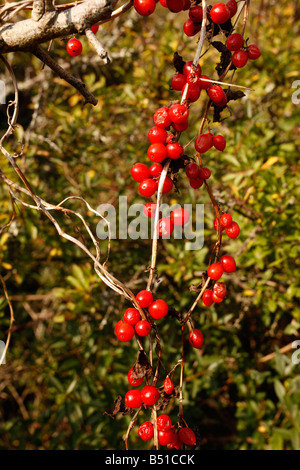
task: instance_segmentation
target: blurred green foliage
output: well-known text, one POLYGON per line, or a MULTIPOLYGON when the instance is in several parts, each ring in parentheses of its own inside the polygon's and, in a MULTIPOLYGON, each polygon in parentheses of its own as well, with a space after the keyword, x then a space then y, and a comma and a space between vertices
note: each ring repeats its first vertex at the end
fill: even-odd
MULTIPOLYGON (((242 228, 239 239, 224 243, 224 251, 235 255, 238 267, 236 274, 224 276, 229 292, 224 303, 208 309, 199 304, 193 315, 194 323, 204 332, 205 342, 201 355, 187 347, 184 394, 184 416, 189 425, 199 429, 203 449, 299 449, 300 423, 300 366, 291 362, 292 349, 284 354, 278 350, 299 337, 300 316, 299 299, 299 179, 298 154, 300 146, 299 106, 292 102, 293 82, 299 78, 299 7, 296 1, 262 0, 251 5, 247 36, 262 49, 262 58, 235 73, 233 81, 254 89, 247 98, 233 103, 222 124, 211 123, 211 129, 226 135, 227 147, 223 153, 212 151, 205 156, 205 163, 212 171, 212 187, 223 209, 231 212, 242 228), (273 352, 273 358, 264 362, 258 360, 273 352)), ((117 417, 115 421, 103 413, 112 409, 114 399, 128 390, 127 372, 136 359, 137 347, 134 343, 122 344, 116 340, 113 327, 129 304, 101 283, 84 253, 58 236, 53 226, 39 213, 17 204, 15 221, 0 236, 0 265, 15 312, 15 324, 5 365, 0 366, 0 449, 121 449, 130 417, 117 417)), ((18 162, 39 196, 54 204, 71 195, 81 195, 95 208, 106 201, 117 205, 118 195, 127 195, 130 203, 142 201, 130 176, 130 167, 137 161, 147 162, 147 131, 152 124, 151 117, 156 108, 179 96, 168 88, 173 71, 172 56, 177 49, 186 61, 192 59, 197 40, 184 37, 182 29, 187 13, 175 15, 168 13, 159 5, 151 17, 142 19, 133 10, 107 25, 99 32, 113 59, 111 65, 103 66, 85 41, 83 55, 70 60, 65 51, 66 39, 54 41, 51 52, 69 71, 82 78, 99 100, 97 107, 84 106, 79 95, 28 54, 10 54, 10 60, 20 85, 20 109, 19 126, 9 143, 10 149, 18 151, 24 143, 24 155, 18 162)), ((212 207, 204 190, 191 191, 184 176, 180 172, 178 192, 164 198, 166 202, 205 203, 205 245, 200 251, 186 251, 182 240, 159 242, 158 270, 161 282, 156 285, 157 294, 179 311, 185 312, 196 297, 188 288, 200 282, 215 238, 212 207)), ((151 248, 148 240, 114 240, 107 268, 135 292, 145 287, 151 248)), ((159 323, 163 346, 163 363, 167 370, 180 359, 180 324, 173 318, 167 318, 159 323)), ((197 134, 205 101, 204 96, 191 110, 191 125, 181 141, 186 145, 197 134)), ((7 187, 0 185, 0 219, 2 225, 9 221, 12 209, 7 187)), ((1 339, 5 340, 9 323, 9 309, 3 294, 0 300, 1 339)), ((212 76, 218 55, 213 49, 201 59, 203 73, 212 76)), ((68 204, 86 216, 94 230, 98 221, 77 201, 68 204)), ((130 448, 147 449, 134 428, 130 437, 130 448)), ((68 233, 76 233, 77 221, 57 216, 68 233)), ((178 411, 178 403, 173 399, 166 410, 175 422, 178 411)), ((16 182, 16 177, 1 156, 3 171, 16 182)), ((1 128, 5 128, 6 110, 1 106, 1 128)), ((137 423, 150 418, 145 410, 137 423)), ((108 244, 100 244, 105 258, 108 244)), ((178 369, 173 380, 179 384, 178 369)), ((186 153, 193 155, 191 144, 186 153)))

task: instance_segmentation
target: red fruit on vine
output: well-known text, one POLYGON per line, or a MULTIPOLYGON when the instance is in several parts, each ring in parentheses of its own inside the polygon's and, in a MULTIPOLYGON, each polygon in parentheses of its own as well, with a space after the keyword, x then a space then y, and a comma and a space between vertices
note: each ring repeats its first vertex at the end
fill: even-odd
POLYGON ((177 91, 181 91, 186 82, 186 77, 182 74, 178 73, 174 75, 171 80, 171 85, 172 89, 177 91))
POLYGON ((185 171, 188 178, 196 178, 199 176, 200 172, 199 166, 196 163, 192 162, 185 167, 185 171))
POLYGON ((176 13, 182 11, 185 5, 185 0, 166 0, 167 6, 171 12, 176 13))
POLYGON ((162 143, 154 143, 150 145, 148 149, 147 154, 149 158, 152 162, 160 163, 161 162, 166 158, 167 158, 167 150, 166 146, 162 143))
POLYGON ((221 303, 223 300, 223 298, 219 296, 214 292, 213 291, 212 298, 215 303, 221 303))
POLYGON ((201 75, 201 66, 198 64, 196 68, 193 67, 193 61, 186 61, 183 67, 183 73, 186 77, 192 72, 194 72, 198 74, 199 75, 201 75))
POLYGON ((230 238, 234 239, 238 237, 240 232, 240 228, 238 224, 234 221, 232 221, 225 229, 225 231, 229 238, 230 238))
POLYGON ((175 209, 171 212, 170 217, 171 222, 176 226, 182 226, 187 224, 189 220, 190 216, 189 212, 186 209, 182 208, 178 208, 176 209, 175 209))
POLYGON ((172 381, 169 377, 165 377, 167 378, 164 381, 164 390, 166 394, 171 394, 174 389, 174 385, 172 381))
POLYGON ((151 15, 154 11, 156 6, 156 1, 154 0, 134 0, 134 2, 133 4, 136 11, 142 16, 147 16, 151 15))
POLYGON ((168 158, 175 159, 176 159, 180 158, 183 154, 184 150, 182 146, 179 142, 173 142, 175 143, 170 143, 166 146, 167 154, 168 158))
POLYGON ((115 326, 115 332, 118 339, 122 342, 127 342, 131 340, 133 338, 134 334, 134 330, 133 326, 122 320, 119 320, 115 326))
POLYGON ((157 417, 157 427, 158 431, 167 431, 171 429, 172 423, 171 418, 166 414, 161 414, 161 415, 157 417))
POLYGON ((209 133, 205 133, 207 134, 202 134, 197 137, 194 144, 196 151, 202 154, 203 153, 207 152, 212 146, 213 144, 213 138, 211 134, 209 133))
POLYGON ((223 3, 219 3, 215 5, 214 5, 210 11, 210 16, 213 22, 217 24, 222 24, 229 20, 230 16, 230 11, 228 7, 228 6, 223 3))
POLYGON ((195 178, 191 178, 189 181, 190 185, 193 189, 198 189, 202 186, 204 181, 203 180, 200 176, 199 174, 199 176, 195 178))
POLYGON ((175 104, 170 107, 169 111, 169 115, 173 123, 175 123, 179 124, 185 122, 188 118, 189 114, 189 110, 188 109, 185 105, 179 104, 175 104))
POLYGON ((136 387, 140 386, 143 382, 144 381, 144 377, 138 378, 136 380, 133 376, 133 368, 131 368, 128 372, 128 381, 130 385, 136 387))
POLYGON ((229 273, 235 272, 236 268, 236 263, 233 257, 229 255, 223 255, 220 260, 221 262, 222 267, 224 271, 224 272, 229 273))
POLYGON ((139 185, 139 193, 143 196, 147 197, 151 197, 155 192, 157 189, 157 184, 154 180, 150 178, 145 178, 139 185))
POLYGON ((204 341, 204 337, 202 332, 198 329, 192 329, 189 334, 189 342, 193 347, 197 349, 201 349, 202 346, 204 341))
POLYGON ((194 22, 202 22, 203 14, 203 10, 201 6, 199 5, 194 5, 196 6, 192 6, 189 11, 189 18, 194 22))
POLYGON ((213 287, 213 292, 219 297, 224 298, 226 295, 227 291, 226 284, 222 282, 216 282, 213 287))
POLYGON ((204 180, 209 179, 211 175, 211 173, 210 169, 206 168, 207 167, 204 167, 200 168, 200 178, 204 180))
POLYGON ((125 404, 130 408, 139 408, 143 403, 141 397, 141 391, 136 389, 132 389, 134 390, 129 390, 125 395, 125 404))
POLYGON ((225 213, 221 215, 220 220, 222 227, 226 228, 226 227, 230 225, 232 221, 232 216, 230 214, 226 213, 225 213))
POLYGON ((150 176, 150 172, 148 167, 145 164, 141 163, 135 163, 132 167, 130 172, 132 177, 136 182, 140 182, 149 177, 150 176))
POLYGON ((201 29, 201 24, 193 22, 189 17, 185 22, 183 26, 183 30, 186 35, 186 36, 191 37, 195 36, 201 29))
POLYGON ((211 82, 209 81, 205 81, 202 79, 209 80, 209 77, 205 75, 200 75, 199 78, 199 83, 200 89, 206 89, 210 88, 211 84, 211 82))
POLYGON ((238 33, 233 33, 227 38, 226 42, 226 46, 229 51, 237 51, 243 47, 244 43, 244 39, 242 35, 238 33))
POLYGON ((158 320, 166 316, 168 312, 168 307, 167 303, 163 300, 162 299, 158 299, 151 304, 148 309, 151 316, 153 318, 157 320, 158 320))
MULTIPOLYGON (((217 232, 218 231, 219 221, 217 217, 215 217, 214 222, 214 228, 217 232)), ((225 226, 224 228, 221 224, 221 230, 222 232, 225 228, 225 226)))
POLYGON ((181 427, 178 433, 180 440, 185 444, 191 446, 195 445, 196 443, 196 438, 195 434, 191 428, 185 427, 181 427))
POLYGON ((162 165, 159 163, 154 163, 149 167, 150 176, 154 178, 160 176, 161 173, 163 169, 162 165))
POLYGON ((151 330, 151 326, 149 322, 146 320, 140 320, 135 326, 135 330, 138 335, 142 337, 144 337, 150 334, 151 330))
POLYGON ((152 202, 151 202, 144 204, 143 210, 144 214, 148 217, 154 218, 155 216, 155 215, 157 204, 152 202))
POLYGON ((148 406, 152 406, 153 405, 158 401, 159 397, 159 392, 157 388, 152 385, 145 385, 141 391, 141 398, 143 403, 148 406))
POLYGON ((141 318, 140 314, 138 310, 134 308, 129 308, 124 311, 123 321, 133 326, 135 326, 137 322, 141 320, 141 318))
POLYGON ((153 295, 150 291, 146 290, 141 290, 136 296, 136 300, 138 304, 141 308, 146 308, 153 303, 153 295))
POLYGON ((159 127, 155 126, 151 128, 148 133, 148 138, 152 144, 157 143, 165 143, 167 136, 167 131, 161 127, 159 127))
POLYGON ((172 125, 175 130, 175 131, 180 132, 184 132, 188 127, 189 126, 188 121, 183 121, 185 122, 178 124, 176 123, 172 123, 172 125))
POLYGON ((169 109, 166 107, 161 107, 155 112, 153 117, 155 125, 159 127, 166 128, 170 126, 171 124, 171 120, 169 116, 169 109))
POLYGON ((169 176, 166 176, 163 186, 162 191, 163 194, 166 194, 170 192, 173 188, 173 182, 169 176))
POLYGON ((141 424, 139 428, 138 433, 139 436, 142 440, 147 441, 152 439, 154 435, 154 428, 151 422, 147 421, 142 424, 141 424))
POLYGON ((162 238, 169 238, 172 233, 173 233, 174 227, 174 226, 169 218, 165 217, 163 217, 158 221, 157 228, 158 236, 162 238))
POLYGON ((226 95, 224 91, 220 85, 215 84, 208 88, 208 95, 209 97, 213 102, 215 104, 218 106, 224 106, 223 102, 227 103, 227 99, 226 95))
POLYGON ((171 429, 167 431, 158 431, 158 441, 160 445, 165 446, 167 445, 175 439, 175 431, 172 429, 171 429))
POLYGON ((213 146, 218 150, 223 151, 226 147, 226 139, 221 135, 215 135, 217 136, 213 136, 213 146))
POLYGON ((254 60, 258 59, 261 55, 261 52, 257 45, 252 44, 247 47, 246 52, 248 56, 249 59, 254 60))
POLYGON ((241 68, 245 66, 247 64, 248 60, 248 56, 247 52, 241 49, 236 51, 235 51, 232 56, 232 62, 237 68, 241 68))
POLYGON ((91 29, 94 34, 96 34, 97 33, 99 29, 99 25, 95 25, 91 26, 91 29))
POLYGON ((183 88, 182 91, 182 95, 186 94, 185 93, 186 88, 187 89, 186 98, 188 100, 191 102, 195 102, 199 99, 201 92, 200 84, 199 86, 197 83, 193 83, 189 84, 186 83, 183 88))
POLYGON ((212 279, 215 280, 219 280, 223 274, 223 269, 221 263, 217 263, 217 262, 210 265, 207 271, 208 276, 212 279))
POLYGON ((237 4, 236 0, 229 0, 227 3, 227 7, 229 8, 230 12, 230 18, 232 18, 237 12, 237 4))
POLYGON ((72 38, 68 40, 66 47, 68 54, 74 57, 80 55, 82 51, 82 45, 80 41, 76 38, 72 38))
POLYGON ((202 300, 205 306, 210 307, 213 303, 213 299, 212 297, 213 291, 208 289, 203 293, 202 300))
POLYGON ((196 72, 192 71, 188 74, 187 78, 187 82, 188 84, 192 84, 195 83, 199 85, 200 81, 200 77, 196 72))

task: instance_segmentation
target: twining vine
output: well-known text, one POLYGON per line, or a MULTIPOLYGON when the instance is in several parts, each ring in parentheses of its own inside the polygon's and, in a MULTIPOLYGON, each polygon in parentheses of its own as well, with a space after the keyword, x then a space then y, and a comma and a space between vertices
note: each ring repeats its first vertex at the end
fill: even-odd
MULTIPOLYGON (((7 186, 13 207, 12 221, 15 216, 15 203, 42 212, 54 225, 59 235, 79 247, 93 261, 95 272, 104 283, 131 303, 115 326, 115 334, 122 343, 136 339, 138 350, 137 359, 128 372, 128 382, 131 387, 124 397, 117 397, 109 416, 134 414, 124 436, 125 448, 129 449, 129 437, 139 418, 140 410, 149 410, 149 419, 138 426, 138 434, 143 441, 153 440, 154 449, 164 446, 169 449, 192 448, 199 445, 199 437, 184 419, 183 392, 185 364, 186 332, 187 326, 189 344, 197 350, 201 349, 204 339, 202 331, 194 326, 193 313, 200 300, 207 307, 222 302, 227 293, 226 284, 220 280, 223 274, 235 272, 236 264, 232 256, 222 253, 223 236, 236 239, 241 231, 231 215, 223 211, 214 195, 210 181, 213 172, 205 165, 207 152, 213 147, 221 152, 226 148, 226 140, 223 135, 215 135, 211 130, 210 122, 222 122, 226 110, 230 112, 229 103, 242 98, 247 87, 233 83, 236 70, 243 67, 250 61, 260 58, 260 50, 256 45, 250 44, 245 34, 251 0, 241 1, 231 0, 211 6, 204 0, 158 0, 162 7, 175 14, 186 10, 189 18, 184 22, 183 31, 189 37, 199 36, 193 60, 185 60, 176 52, 173 58, 175 73, 171 80, 171 88, 181 94, 180 99, 157 109, 153 116, 153 126, 147 135, 150 142, 147 153, 151 166, 138 162, 131 169, 131 175, 138 184, 139 195, 153 200, 144 205, 144 215, 155 221, 148 281, 145 289, 135 294, 122 282, 108 272, 106 264, 110 251, 110 243, 104 260, 97 238, 81 213, 68 208, 67 203, 72 200, 80 201, 86 209, 104 220, 110 230, 109 222, 82 197, 70 196, 56 206, 40 198, 16 162, 20 154, 10 154, 4 146, 5 140, 12 135, 17 124, 19 105, 17 83, 11 66, 3 54, 10 52, 30 52, 81 93, 87 103, 97 105, 97 99, 82 82, 61 67, 51 55, 51 44, 55 38, 69 36, 67 51, 72 57, 81 56, 82 43, 75 35, 84 35, 104 63, 110 62, 109 55, 97 37, 100 25, 126 12, 133 6, 140 16, 149 16, 158 8, 155 0, 130 0, 116 9, 117 0, 89 0, 56 6, 53 0, 28 0, 5 5, 0 8, 0 59, 9 72, 15 91, 15 98, 7 106, 8 128, 0 141, 0 149, 20 179, 20 184, 9 179, 0 168, 0 179, 7 186), (171 237, 175 226, 181 227, 188 223, 190 215, 185 209, 175 209, 167 216, 162 217, 161 208, 163 195, 172 191, 181 173, 185 173, 193 190, 203 187, 207 192, 215 212, 216 242, 212 248, 208 267, 199 286, 192 286, 197 295, 187 313, 171 312, 179 319, 182 348, 180 360, 167 371, 162 369, 162 352, 159 328, 161 320, 171 313, 166 301, 153 295, 153 282, 158 274, 156 266, 160 238, 171 237), (205 95, 207 101, 194 142, 194 151, 189 152, 189 146, 183 147, 180 142, 181 135, 186 131, 191 110, 196 109, 200 95, 205 95), (54 216, 57 212, 78 218, 93 243, 91 249, 82 240, 65 232, 54 216), (217 79, 204 75, 199 63, 211 47, 220 54, 220 60, 216 66, 217 79), (160 412, 165 410, 171 398, 178 398, 178 419, 174 424, 168 415, 160 412), (14 22, 18 11, 31 11, 31 18, 14 22), (49 41, 48 51, 40 45, 49 41), (179 382, 174 378, 179 367, 179 382), (215 42, 214 37, 218 36, 222 39, 215 42), (230 72, 230 81, 225 80, 230 72)), ((0 277, 11 312, 11 320, 6 351, 8 346, 14 317, 4 279, 0 277)))

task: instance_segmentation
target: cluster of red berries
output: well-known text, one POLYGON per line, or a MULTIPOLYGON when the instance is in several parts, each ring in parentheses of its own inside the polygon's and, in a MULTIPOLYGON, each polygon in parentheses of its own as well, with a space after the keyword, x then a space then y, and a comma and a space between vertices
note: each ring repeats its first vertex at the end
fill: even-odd
MULTIPOLYGON (((82 52, 82 45, 81 41, 74 37, 74 38, 69 39, 66 46, 67 51, 69 55, 74 56, 72 57, 79 56, 82 52)), ((95 35, 98 32, 99 26, 100 25, 93 25, 91 28, 91 29, 95 35)))
POLYGON ((247 63, 249 58, 251 60, 255 60, 260 57, 261 53, 258 47, 254 44, 249 45, 244 47, 244 39, 242 35, 238 33, 233 33, 227 38, 226 42, 226 46, 229 51, 233 52, 232 57, 232 63, 238 68, 244 67, 247 63))

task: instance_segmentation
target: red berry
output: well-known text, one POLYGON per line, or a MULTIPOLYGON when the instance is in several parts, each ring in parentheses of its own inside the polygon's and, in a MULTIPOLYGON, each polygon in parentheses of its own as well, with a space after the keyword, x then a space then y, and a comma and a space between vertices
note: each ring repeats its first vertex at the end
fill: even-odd
POLYGON ((213 304, 213 300, 212 297, 213 291, 212 291, 208 289, 203 293, 202 300, 205 306, 209 307, 213 304))
POLYGON ((204 341, 203 333, 198 329, 194 329, 190 331, 189 336, 189 341, 192 346, 197 349, 201 349, 202 346, 204 341))
POLYGON ((122 342, 127 342, 131 340, 133 338, 134 334, 134 330, 133 326, 122 320, 119 320, 115 326, 115 332, 118 339, 122 342))
POLYGON ((210 178, 211 174, 211 172, 208 168, 204 167, 200 168, 200 175, 201 179, 205 180, 210 178))
POLYGON ((219 296, 214 292, 213 291, 212 298, 215 303, 221 303, 223 300, 223 298, 219 296))
POLYGON ((179 435, 178 433, 174 433, 174 440, 172 440, 168 445, 167 443, 167 448, 170 449, 175 449, 179 450, 182 445, 182 441, 180 440, 179 435))
POLYGON ((182 11, 185 5, 185 0, 166 0, 167 6, 171 12, 176 13, 182 11))
POLYGON ((148 167, 145 164, 141 163, 135 163, 131 169, 131 175, 133 179, 137 182, 141 182, 142 181, 150 176, 150 172, 148 167))
POLYGON ((149 169, 150 175, 152 178, 160 176, 161 173, 163 169, 162 165, 159 163, 155 163, 151 165, 149 169))
POLYGON ((174 385, 172 381, 169 377, 166 377, 165 381, 164 379, 164 389, 165 393, 170 394, 171 394, 174 389, 174 385))
POLYGON ((203 14, 203 10, 201 6, 199 5, 194 5, 196 6, 192 6, 189 11, 189 18, 193 21, 197 23, 198 22, 202 22, 203 14))
POLYGON ((151 202, 144 204, 143 210, 144 214, 148 217, 154 218, 155 216, 155 215, 157 204, 152 202, 151 202))
POLYGON ((134 390, 129 390, 125 395, 125 404, 130 408, 139 408, 141 405, 142 407, 141 391, 136 389, 132 389, 134 390))
POLYGON ((173 188, 173 182, 170 177, 166 176, 163 186, 162 191, 163 194, 166 194, 170 192, 173 188))
POLYGON ((151 128, 148 133, 148 138, 152 144, 155 143, 165 143, 167 136, 167 131, 161 127, 159 127, 155 126, 151 128))
POLYGON ((147 153, 148 156, 151 161, 159 163, 163 161, 167 156, 167 150, 166 146, 162 143, 154 143, 149 146, 147 153))
POLYGON ((229 238, 235 239, 236 238, 239 236, 240 230, 239 225, 234 221, 232 221, 225 229, 225 231, 229 238))
POLYGON ((129 308, 124 311, 123 321, 133 326, 135 326, 135 325, 141 318, 140 314, 138 310, 134 308, 129 308))
POLYGON ((163 300, 161 299, 159 299, 155 301, 149 306, 149 312, 152 318, 158 320, 166 316, 168 312, 168 307, 167 303, 163 300))
POLYGON ((185 171, 188 178, 196 178, 199 176, 200 172, 199 166, 195 163, 191 162, 185 167, 185 171))
POLYGON ((231 18, 236 14, 237 10, 237 4, 236 0, 229 0, 227 3, 227 7, 229 8, 230 14, 230 18, 231 18))
POLYGON ((201 24, 198 24, 194 22, 189 17, 185 22, 183 26, 183 30, 186 35, 186 36, 191 37, 195 36, 201 29, 201 24))
POLYGON ((247 54, 249 59, 254 60, 258 59, 260 57, 261 53, 260 49, 255 45, 249 45, 246 50, 247 54))
POLYGON ((218 106, 222 105, 222 107, 225 99, 226 101, 225 105, 227 102, 227 98, 225 93, 221 86, 214 84, 216 85, 212 85, 208 90, 208 95, 209 97, 213 102, 215 104, 218 106))
MULTIPOLYGON (((166 140, 166 144, 172 143, 176 142, 176 139, 173 133, 169 133, 166 140)), ((172 126, 174 126, 174 123, 172 123, 172 126)))
POLYGON ((72 38, 68 40, 66 47, 68 54, 72 56, 77 56, 81 54, 82 50, 82 45, 80 41, 76 38, 72 38))
POLYGON ((141 385, 144 379, 144 377, 143 377, 136 379, 133 376, 133 368, 131 368, 128 372, 128 380, 129 384, 135 387, 141 385))
POLYGON ((167 5, 166 0, 159 0, 160 4, 164 7, 167 8, 167 5))
POLYGON ((186 82, 186 77, 182 74, 178 73, 174 75, 171 80, 171 85, 172 89, 177 91, 181 91, 186 82))
POLYGON ((134 7, 137 12, 138 13, 142 16, 147 16, 151 15, 154 11, 156 6, 156 1, 154 0, 134 0, 134 7))
POLYGON ((219 263, 214 263, 210 265, 207 271, 208 276, 212 279, 214 280, 218 280, 223 274, 223 269, 221 264, 219 263))
POLYGON ((181 132, 185 131, 188 127, 189 126, 188 121, 184 121, 184 122, 179 124, 173 123, 172 124, 172 125, 175 130, 175 131, 180 132, 181 132))
POLYGON ((183 68, 183 73, 186 77, 192 72, 194 72, 198 74, 199 76, 201 73, 201 66, 198 64, 195 70, 193 66, 193 61, 186 61, 183 68))
POLYGON ((197 137, 195 141, 195 147, 196 151, 200 153, 204 153, 210 149, 212 147, 213 143, 213 139, 211 134, 209 133, 205 133, 207 134, 202 134, 197 137))
POLYGON ((147 441, 152 439, 154 435, 154 428, 151 422, 147 421, 142 424, 141 424, 139 428, 138 433, 139 436, 142 440, 147 441))
POLYGON ((199 189, 203 184, 203 179, 199 176, 195 178, 191 178, 189 182, 190 182, 190 186, 194 189, 199 189))
POLYGON ((196 102, 199 98, 201 93, 201 89, 199 84, 195 83, 189 84, 186 83, 183 88, 182 91, 182 95, 186 94, 185 93, 186 87, 187 89, 186 99, 190 101, 191 102, 196 102))
POLYGON ((242 48, 244 43, 244 39, 242 35, 238 33, 233 33, 235 34, 231 34, 227 39, 226 44, 228 50, 232 51, 236 51, 242 48))
POLYGON ((167 445, 175 439, 175 431, 172 429, 171 429, 167 431, 158 431, 158 440, 159 444, 163 446, 167 445))
MULTIPOLYGON (((215 216, 214 223, 214 228, 217 232, 218 231, 219 223, 219 219, 216 217, 215 216)), ((221 230, 222 232, 225 228, 225 226, 224 228, 221 224, 221 230)))
POLYGON ((172 105, 169 110, 169 115, 173 123, 175 123, 179 124, 184 122, 188 119, 189 113, 188 109, 186 106, 179 104, 174 104, 176 105, 172 105))
POLYGON ((223 255, 220 260, 223 268, 224 272, 229 273, 235 272, 236 268, 236 264, 234 259, 232 256, 228 255, 223 255))
POLYGON ((191 428, 186 427, 182 427, 179 431, 179 437, 182 442, 187 445, 192 446, 196 444, 196 437, 194 433, 191 428))
POLYGON ((157 427, 158 431, 167 431, 171 429, 172 423, 172 422, 169 416, 165 414, 161 414, 161 415, 157 417, 157 427))
POLYGON ((226 227, 230 225, 232 221, 232 216, 230 214, 226 213, 224 213, 223 215, 222 213, 220 220, 222 227, 226 227))
POLYGON ((91 26, 91 29, 94 34, 96 34, 97 33, 99 29, 99 25, 95 25, 91 26))
POLYGON ((218 150, 223 151, 226 147, 226 139, 221 135, 215 135, 217 136, 213 136, 213 146, 218 150))
POLYGON ((141 394, 141 398, 143 403, 148 406, 152 406, 153 405, 158 401, 159 397, 159 392, 156 387, 155 387, 152 385, 147 385, 142 389, 141 394))
POLYGON ((153 296, 151 292, 147 290, 141 290, 136 296, 136 300, 138 304, 141 308, 146 308, 153 303, 153 296))
POLYGON ((232 59, 232 63, 238 68, 242 68, 243 67, 247 64, 248 60, 248 56, 247 52, 241 49, 233 53, 232 59))
POLYGON ((145 320, 140 320, 135 326, 135 330, 138 335, 144 337, 151 333, 151 326, 149 322, 145 320))
POLYGON ((155 192, 157 189, 157 184, 154 180, 150 178, 147 178, 140 182, 139 187, 139 193, 143 196, 147 197, 151 197, 155 192))
POLYGON ((162 218, 158 221, 157 228, 158 236, 162 238, 169 238, 172 233, 173 233, 174 227, 174 226, 169 218, 165 217, 163 218, 162 218))
POLYGON ((156 126, 160 127, 165 128, 171 125, 171 120, 169 116, 169 109, 166 107, 160 107, 155 113, 153 117, 156 126))
POLYGON ((222 24, 226 22, 230 17, 230 11, 228 7, 228 6, 223 3, 219 3, 215 5, 214 5, 210 11, 210 15, 213 22, 217 24, 222 24))
POLYGON ((226 295, 227 291, 226 284, 222 282, 216 282, 213 287, 213 292, 219 297, 224 298, 226 295))
POLYGON ((171 222, 176 226, 182 226, 187 224, 189 220, 190 216, 189 212, 186 209, 182 208, 178 208, 176 209, 175 209, 171 212, 170 217, 171 222))
POLYGON ((183 154, 184 150, 182 146, 179 142, 173 142, 175 143, 170 143, 166 146, 168 159, 169 158, 173 159, 177 159, 180 158, 183 154))
POLYGON ((202 80, 204 79, 208 80, 209 78, 208 76, 204 75, 200 75, 199 78, 199 83, 200 89, 207 89, 211 86, 211 82, 206 81, 202 80))

